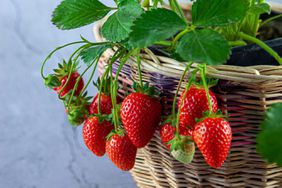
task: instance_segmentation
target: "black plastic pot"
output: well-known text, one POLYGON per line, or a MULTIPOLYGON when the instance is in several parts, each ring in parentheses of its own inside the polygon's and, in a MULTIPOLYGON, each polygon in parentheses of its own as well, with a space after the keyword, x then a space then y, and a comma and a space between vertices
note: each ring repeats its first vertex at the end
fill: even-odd
MULTIPOLYGON (((279 63, 270 55, 263 49, 259 46, 255 44, 251 44, 244 46, 240 47, 236 47, 232 49, 232 54, 226 64, 228 65, 243 66, 267 65, 279 65, 279 63)), ((282 38, 266 41, 264 42, 271 47, 274 50, 281 56, 282 56, 282 38)), ((154 46, 149 48, 157 55, 161 55, 169 57, 170 55, 165 53, 160 47, 156 47, 154 46)))
MULTIPOLYGON (((263 49, 257 45, 256 44, 252 44, 246 46, 233 48, 231 57, 230 58, 227 62, 226 64, 229 65, 244 66, 265 65, 279 65, 279 63, 270 55, 263 49)), ((267 44, 281 56, 282 54, 282 38, 272 40, 264 42, 267 44)))

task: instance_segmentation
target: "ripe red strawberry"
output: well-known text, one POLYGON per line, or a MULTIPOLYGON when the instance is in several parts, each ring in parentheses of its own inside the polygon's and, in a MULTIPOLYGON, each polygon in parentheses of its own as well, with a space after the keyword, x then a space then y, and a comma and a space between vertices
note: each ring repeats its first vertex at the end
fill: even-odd
MULTIPOLYGON (((62 91, 60 96, 63 97, 74 88, 75 84, 77 80, 80 75, 78 72, 73 72, 71 75, 70 79, 68 83, 64 89, 62 91)), ((58 87, 56 87, 53 89, 59 93, 62 88, 63 88, 67 81, 68 77, 68 75, 67 75, 63 77, 62 77, 60 81, 61 81, 61 85, 58 87)), ((84 86, 84 82, 82 78, 79 81, 77 88, 74 94, 75 96, 79 95, 82 90, 84 86)))
MULTIPOLYGON (((102 114, 111 114, 112 110, 112 104, 111 97, 110 95, 106 95, 103 93, 101 93, 100 104, 100 109, 102 114)), ((98 101, 99 95, 97 94, 94 98, 92 104, 91 102, 89 110, 90 114, 98 114, 98 101)), ((121 102, 120 101, 120 99, 118 96, 117 98, 117 103, 121 102)))
MULTIPOLYGON (((76 66, 73 67, 72 63, 70 60, 67 64, 64 60, 63 63, 58 65, 59 68, 54 70, 55 72, 55 74, 54 75, 59 79, 61 83, 60 86, 52 88, 59 93, 60 91, 64 86, 67 82, 69 74, 71 73, 71 75, 68 83, 62 91, 60 96, 63 97, 67 94, 72 90, 73 90, 76 83, 76 82, 80 76, 80 75, 76 70, 76 66)), ((84 86, 84 83, 83 78, 81 78, 78 83, 77 87, 74 94, 75 96, 79 95, 82 90, 84 86)))
POLYGON ((111 123, 107 121, 99 122, 99 121, 98 117, 89 117, 84 124, 83 129, 83 135, 84 141, 89 150, 91 150, 94 154, 98 156, 102 156, 105 154, 106 140, 107 135, 110 133, 113 128, 112 124, 111 123))
POLYGON ((119 168, 124 171, 127 171, 133 168, 134 167, 137 150, 137 149, 131 142, 127 135, 119 136, 121 135, 115 134, 110 139, 106 144, 106 152, 111 161, 119 168))
MULTIPOLYGON (((164 145, 169 149, 170 149, 170 144, 168 144, 166 143, 170 141, 174 138, 174 134, 176 130, 176 127, 173 126, 169 123, 165 124, 160 128, 160 133, 161 139, 164 145)), ((179 129, 180 135, 185 136, 192 136, 192 131, 191 129, 187 129, 182 127, 180 127, 180 131, 179 129)))
POLYGON ((131 141, 137 148, 141 148, 147 145, 152 138, 161 118, 161 105, 159 101, 147 95, 142 93, 136 92, 137 93, 132 93, 125 98, 121 106, 121 119, 125 129, 131 141))
POLYGON ((196 144, 203 155, 206 161, 210 166, 214 168, 218 168, 221 167, 227 156, 231 144, 232 136, 232 132, 231 128, 229 124, 225 119, 218 117, 210 117, 206 118, 197 124, 193 133, 193 139, 196 144))
MULTIPOLYGON (((180 108, 180 115, 180 125, 184 127, 187 127, 194 128, 194 127, 196 123, 196 118, 200 119, 201 118, 203 117, 203 113, 209 110, 209 105, 205 90, 206 89, 194 86, 191 86, 187 93, 182 107, 181 108, 180 107, 181 105, 182 98, 184 97, 185 91, 182 93, 178 103, 178 108, 180 108)), ((212 112, 216 113, 218 110, 218 105, 216 97, 212 91, 209 91, 210 97, 212 104, 212 112)))

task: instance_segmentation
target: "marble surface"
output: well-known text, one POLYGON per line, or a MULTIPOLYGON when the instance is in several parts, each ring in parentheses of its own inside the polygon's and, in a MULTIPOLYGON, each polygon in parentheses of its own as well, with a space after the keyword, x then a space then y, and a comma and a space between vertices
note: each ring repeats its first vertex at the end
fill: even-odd
MULTIPOLYGON (((62 104, 57 100, 57 96, 43 85, 39 72, 42 60, 54 47, 72 41, 79 40, 80 34, 94 41, 90 26, 72 31, 59 31, 50 22, 50 16, 52 11, 58 3, 58 0, 0 0, 0 188, 7 188, 120 188, 134 188, 135 184, 131 178, 130 174, 122 172, 118 169, 106 158, 97 158, 86 149, 81 138, 81 128, 74 129, 68 125, 62 104)), ((70 48, 57 54, 49 63, 49 69, 74 49, 70 48)), ((97 91, 92 86, 89 93, 93 94, 97 91)))
MULTIPOLYGON (((54 47, 72 41, 79 40, 80 33, 87 38, 93 40, 91 29, 92 25, 81 29, 70 31, 59 31, 50 22, 50 16, 52 11, 58 3, 58 0, 0 0, 0 188, 109 188, 132 188, 136 187, 129 174, 120 171, 106 158, 97 158, 89 152, 84 145, 81 136, 81 128, 73 129, 68 125, 62 104, 57 99, 55 94, 43 86, 39 71, 42 60, 54 47)), ((49 62, 49 69, 63 58, 70 54, 73 49, 69 48, 59 53, 49 62)), ((92 86, 90 92, 93 96, 96 91, 92 86)), ((114 1, 102 1, 107 4, 114 1)))

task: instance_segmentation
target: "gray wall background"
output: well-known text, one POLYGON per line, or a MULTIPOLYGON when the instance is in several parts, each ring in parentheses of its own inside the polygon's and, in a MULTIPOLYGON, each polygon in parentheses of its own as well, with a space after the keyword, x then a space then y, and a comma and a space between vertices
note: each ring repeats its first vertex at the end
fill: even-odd
MULTIPOLYGON (((136 187, 129 173, 125 173, 116 168, 107 157, 99 158, 93 155, 84 145, 81 134, 81 127, 74 129, 67 122, 63 106, 53 91, 45 88, 39 73, 41 62, 49 52, 59 45, 73 41, 79 40, 80 34, 93 41, 92 26, 72 31, 60 31, 51 24, 50 17, 53 10, 59 2, 58 0, 0 0, 0 188, 99 188, 110 188, 114 187, 125 188, 136 187)), ((47 67, 54 67, 63 57, 67 57, 73 49, 69 48, 60 52, 48 63, 47 67)), ((92 86, 89 91, 93 96, 97 90, 92 86)), ((103 2, 108 4, 112 1, 108 0, 103 2)))
MULTIPOLYGON (((88 26, 81 29, 70 31, 59 31, 50 22, 50 14, 59 2, 58 0, 0 0, 0 188, 92 188, 112 188, 135 188, 129 173, 120 172, 107 158, 97 158, 88 151, 83 143, 81 135, 81 127, 74 129, 68 125, 62 104, 57 100, 57 96, 51 91, 44 87, 39 73, 41 62, 48 53, 57 46, 72 41, 79 40, 80 34, 89 39, 94 40, 92 33, 92 26, 88 26)), ((51 67, 58 63, 63 57, 67 57, 73 49, 69 48, 60 52, 49 62, 51 67)), ((96 91, 93 86, 89 91, 93 96, 96 91)), ((104 0, 105 4, 110 4, 114 1, 104 0)))

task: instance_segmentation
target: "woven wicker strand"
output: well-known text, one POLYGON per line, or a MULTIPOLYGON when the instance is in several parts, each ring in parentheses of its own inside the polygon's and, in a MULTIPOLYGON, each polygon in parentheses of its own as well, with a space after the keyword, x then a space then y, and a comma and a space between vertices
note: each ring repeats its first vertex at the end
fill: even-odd
MULTIPOLYGON (((233 133, 232 145, 228 156, 223 166, 219 169, 210 168, 206 163, 198 149, 191 164, 184 165, 175 160, 167 149, 162 144, 158 131, 156 132, 154 137, 146 147, 138 151, 135 166, 131 173, 138 186, 144 188, 210 187, 266 187, 270 188, 275 187, 282 187, 282 169, 275 164, 268 164, 256 153, 256 136, 259 130, 259 125, 267 108, 274 103, 282 102, 282 66, 264 66, 242 67, 221 65, 221 66, 208 67, 208 76, 220 80, 218 85, 214 90, 220 103, 220 109, 228 114, 233 133)), ((173 97, 175 93, 178 82, 184 69, 184 64, 175 60, 165 57, 153 55, 150 51, 146 51, 142 56, 141 66, 143 79, 153 85, 166 97, 167 101, 165 105, 165 113, 170 114, 173 97)), ((131 58, 123 68, 119 76, 120 96, 125 97, 126 93, 131 91, 132 82, 138 80, 137 67, 136 68, 135 58, 131 58)), ((113 50, 107 50, 101 59, 99 67, 100 74, 114 52, 113 50)), ((95 26, 94 31, 96 38, 98 42, 105 41, 100 34, 101 22, 95 26)), ((114 63, 113 71, 115 72, 120 62, 114 63)), ((184 82, 180 90, 184 90, 185 84, 184 82)))

